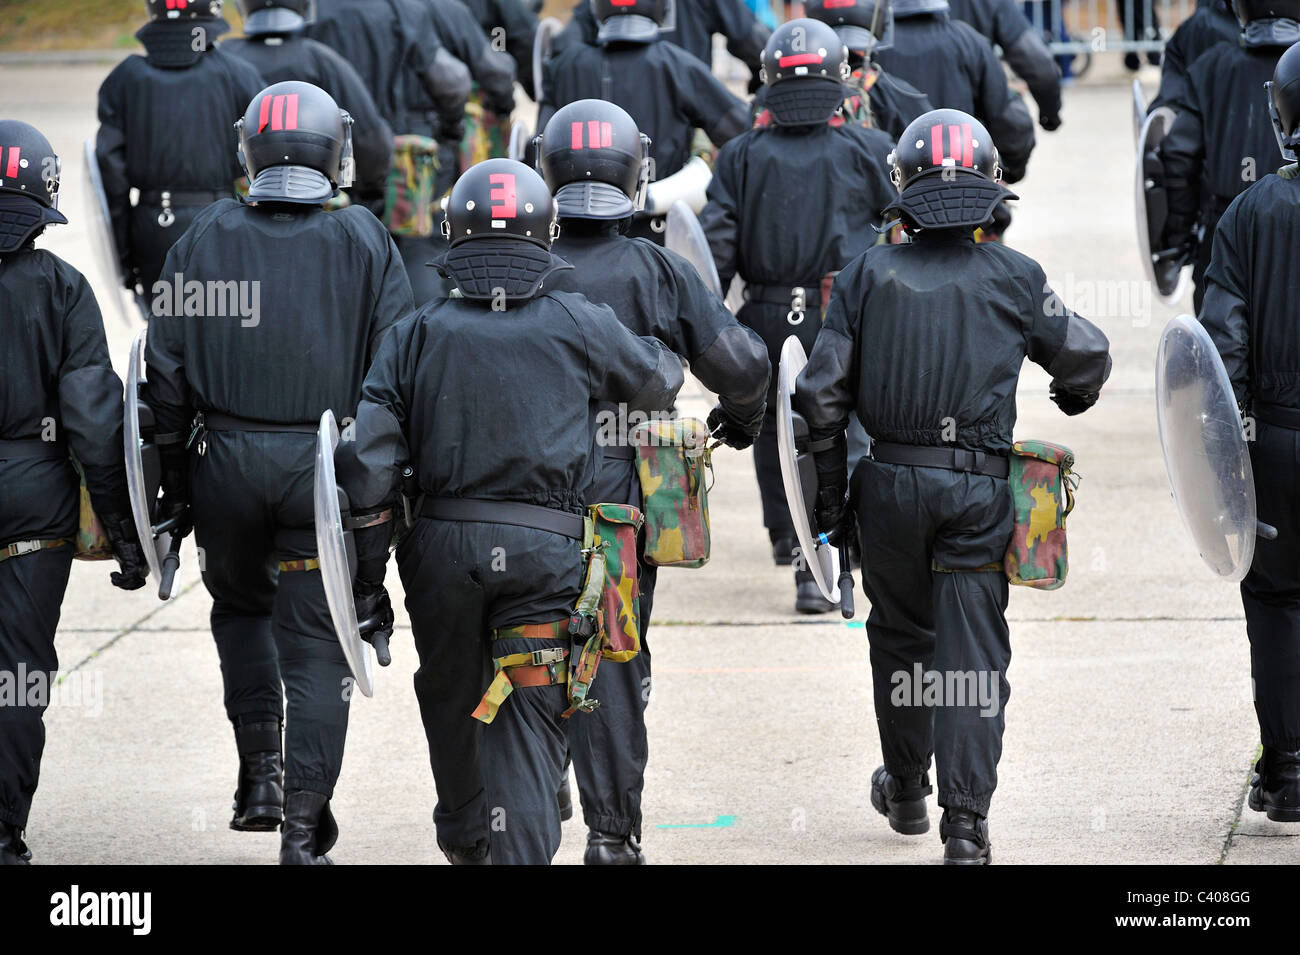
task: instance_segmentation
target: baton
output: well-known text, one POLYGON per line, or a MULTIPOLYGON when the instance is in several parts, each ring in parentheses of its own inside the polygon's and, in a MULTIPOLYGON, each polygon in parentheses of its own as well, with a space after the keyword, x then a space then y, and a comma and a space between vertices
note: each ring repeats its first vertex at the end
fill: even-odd
POLYGON ((372 638, 372 643, 379 665, 385 667, 389 666, 391 662, 391 656, 387 637, 381 634, 375 634, 372 638))
POLYGON ((1263 522, 1257 520, 1256 525, 1256 532, 1257 536, 1265 540, 1276 540, 1278 536, 1278 530, 1274 527, 1263 522))
POLYGON ((159 599, 166 601, 170 599, 176 573, 179 567, 180 561, 179 553, 183 541, 183 537, 177 536, 171 540, 169 550, 163 561, 160 574, 159 599))
POLYGON ((841 570, 838 580, 841 613, 844 619, 852 619, 855 615, 855 611, 853 595, 853 581, 851 570, 849 548, 841 544, 838 548, 838 553, 841 570))

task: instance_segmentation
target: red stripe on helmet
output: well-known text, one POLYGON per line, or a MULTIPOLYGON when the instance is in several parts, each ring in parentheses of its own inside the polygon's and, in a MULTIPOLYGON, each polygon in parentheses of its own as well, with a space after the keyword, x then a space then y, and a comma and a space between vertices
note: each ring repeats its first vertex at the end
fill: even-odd
POLYGON ((284 103, 285 97, 281 95, 273 96, 271 119, 271 131, 277 131, 283 129, 283 125, 284 103))
POLYGON ((823 58, 820 54, 814 53, 807 53, 781 57, 778 61, 779 67, 797 66, 801 65, 820 64, 823 62, 823 58))
POLYGON ((265 96, 262 100, 259 109, 259 119, 257 132, 260 133, 264 131, 268 123, 271 104, 273 96, 265 96))
POLYGON ((601 137, 600 142, 601 148, 610 148, 612 145, 612 123, 608 122, 603 122, 600 127, 601 131, 601 137))
POLYGON ((10 178, 17 177, 19 171, 20 155, 21 152, 20 147, 10 147, 8 154, 8 163, 5 175, 10 178))
POLYGON ((285 124, 284 128, 288 130, 296 130, 298 127, 297 117, 298 113, 299 95, 295 93, 286 95, 286 105, 285 124))
POLYGON ((936 166, 942 165, 944 159, 943 142, 943 126, 940 124, 932 127, 930 132, 932 153, 932 164, 936 166))
POLYGON ((973 139, 972 124, 962 124, 963 144, 962 165, 969 168, 974 166, 973 139))

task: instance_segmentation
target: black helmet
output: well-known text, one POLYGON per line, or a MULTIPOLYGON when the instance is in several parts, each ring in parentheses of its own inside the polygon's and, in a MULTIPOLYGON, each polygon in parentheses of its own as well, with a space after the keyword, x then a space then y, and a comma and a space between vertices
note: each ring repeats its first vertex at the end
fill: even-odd
POLYGON ((974 117, 955 109, 938 109, 925 113, 907 126, 890 156, 891 178, 901 195, 886 209, 897 211, 910 227, 936 229, 980 226, 989 221, 996 206, 1005 199, 1018 197, 1002 186, 998 152, 986 128, 974 117))
POLYGON ((354 167, 350 115, 339 107, 327 92, 307 82, 285 81, 268 87, 255 96, 236 128, 239 135, 239 159, 249 179, 248 202, 276 201, 318 205, 352 184, 354 167))
POLYGON ((472 166, 458 179, 445 203, 446 215, 441 231, 450 242, 450 250, 439 264, 442 272, 455 281, 464 298, 492 301, 499 296, 511 300, 532 298, 537 294, 543 280, 556 269, 571 267, 551 254, 550 246, 558 235, 556 204, 542 177, 528 165, 509 159, 493 158, 472 166))
POLYGON ((1295 149, 1300 143, 1300 43, 1296 43, 1287 49, 1277 62, 1272 81, 1266 84, 1269 95, 1269 109, 1279 146, 1284 158, 1292 163, 1298 159, 1295 149))
POLYGON ((1300 0, 1233 0, 1234 11, 1243 28, 1256 21, 1282 19, 1300 20, 1300 0))
POLYGON ((898 19, 930 14, 944 13, 949 12, 950 7, 947 0, 893 0, 893 14, 898 19))
POLYGON ((61 163, 45 136, 29 124, 15 120, 0 120, 0 253, 10 252, 23 246, 48 224, 66 224, 67 220, 57 209, 61 170, 61 163))
POLYGON ((760 77, 765 86, 763 103, 770 111, 774 122, 780 126, 817 125, 828 121, 840 107, 848 94, 843 84, 849 79, 848 50, 834 29, 824 22, 803 18, 786 22, 773 31, 762 54, 760 77))
POLYGON ((852 51, 866 54, 889 49, 893 46, 894 16, 891 0, 809 0, 805 5, 806 16, 828 24, 834 28, 844 44, 852 51))
POLYGON ((315 0, 236 0, 242 14, 244 34, 248 36, 284 35, 299 33, 314 17, 315 0))
POLYGON ((591 11, 598 24, 597 42, 602 45, 610 43, 649 43, 657 39, 662 29, 675 18, 675 0, 591 0, 591 11))
POLYGON ((556 111, 537 140, 538 167, 555 197, 560 217, 608 220, 624 219, 643 209, 651 165, 649 138, 642 134, 631 116, 619 106, 602 100, 587 99, 574 102, 556 111))
POLYGON ((146 0, 147 11, 152 21, 215 19, 221 18, 222 8, 222 0, 146 0))

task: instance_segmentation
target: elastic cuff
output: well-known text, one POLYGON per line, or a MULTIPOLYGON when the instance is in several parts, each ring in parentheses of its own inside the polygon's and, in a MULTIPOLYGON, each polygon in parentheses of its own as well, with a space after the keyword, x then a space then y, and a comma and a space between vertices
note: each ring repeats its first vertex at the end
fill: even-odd
POLYGON ((891 764, 886 761, 884 765, 887 773, 897 779, 906 779, 922 775, 929 772, 931 760, 927 757, 924 761, 902 764, 891 764))
POLYGON ((982 817, 987 818, 991 804, 992 792, 977 794, 957 793, 940 789, 938 804, 945 809, 963 809, 972 811, 982 817))
POLYGON ((17 829, 21 832, 25 830, 29 814, 29 809, 20 814, 17 812, 4 809, 0 809, 0 821, 17 829))
POLYGON ((584 821, 589 829, 612 835, 624 837, 631 835, 640 840, 641 828, 641 819, 602 813, 588 813, 584 811, 584 821))

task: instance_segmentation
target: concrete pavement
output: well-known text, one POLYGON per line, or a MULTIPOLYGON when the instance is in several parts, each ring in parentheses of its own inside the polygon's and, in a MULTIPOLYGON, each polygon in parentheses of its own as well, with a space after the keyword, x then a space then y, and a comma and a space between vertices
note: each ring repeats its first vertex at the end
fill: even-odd
MULTIPOLYGON (((1008 240, 1040 261, 1065 302, 1099 323, 1111 338, 1116 369, 1098 407, 1083 417, 1066 419, 1047 399, 1045 374, 1027 366, 1022 383, 1017 437, 1049 438, 1074 448, 1083 480, 1070 526, 1072 565, 1069 584, 1056 594, 1013 588, 1010 610, 1014 655, 1005 750, 990 822, 998 862, 1297 862, 1300 828, 1271 823, 1241 806, 1257 744, 1243 619, 1235 588, 1210 576, 1182 530, 1165 481, 1155 429, 1152 362, 1159 329, 1175 312, 1156 303, 1142 282, 1133 233, 1131 140, 1128 90, 1118 83, 1069 89, 1061 131, 1041 137, 1008 240)), ((770 564, 749 455, 721 450, 712 500, 715 557, 705 569, 662 571, 650 639, 655 659, 644 845, 651 862, 936 862, 941 852, 936 831, 912 839, 895 835, 869 805, 869 775, 881 760, 872 711, 861 593, 858 620, 795 617, 790 573, 770 564)), ((226 829, 236 764, 207 617, 210 601, 198 581, 191 547, 184 570, 188 589, 172 605, 111 589, 103 563, 75 566, 57 648, 82 701, 52 708, 43 775, 28 834, 39 862, 274 862, 278 837, 226 829)), ((410 678, 416 660, 407 629, 399 629, 375 699, 355 699, 346 762, 334 807, 343 834, 333 855, 337 862, 441 863, 432 832, 433 785, 410 678)), ((102 301, 110 292, 92 271, 86 239, 80 144, 95 129, 94 94, 106 66, 6 67, 0 113, 40 125, 64 158, 63 208, 72 224, 51 231, 42 243, 91 274, 102 301)), ((106 309, 106 328, 120 370, 133 332, 106 309)), ((557 863, 581 862, 583 826, 568 822, 557 863)), ((695 386, 682 409, 702 417, 712 402, 695 386)))

